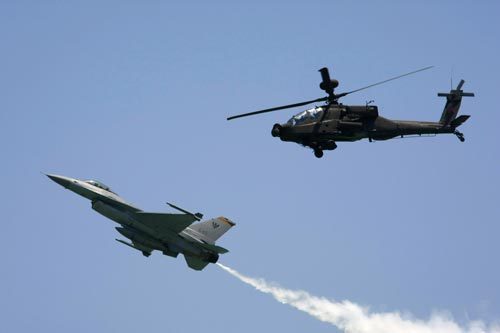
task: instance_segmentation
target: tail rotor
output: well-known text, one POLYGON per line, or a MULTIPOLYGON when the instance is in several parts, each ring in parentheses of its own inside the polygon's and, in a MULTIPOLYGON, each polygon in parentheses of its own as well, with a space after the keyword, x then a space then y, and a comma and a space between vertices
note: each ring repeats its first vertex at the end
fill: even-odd
POLYGON ((456 128, 465 122, 470 116, 468 115, 463 115, 457 118, 458 113, 461 105, 462 97, 474 97, 474 93, 470 92, 463 92, 462 88, 465 82, 463 78, 459 83, 456 89, 451 89, 449 93, 438 93, 438 97, 446 97, 446 103, 444 108, 439 122, 441 123, 443 127, 450 127, 453 131, 453 132, 461 142, 465 142, 464 135, 456 129, 456 128))

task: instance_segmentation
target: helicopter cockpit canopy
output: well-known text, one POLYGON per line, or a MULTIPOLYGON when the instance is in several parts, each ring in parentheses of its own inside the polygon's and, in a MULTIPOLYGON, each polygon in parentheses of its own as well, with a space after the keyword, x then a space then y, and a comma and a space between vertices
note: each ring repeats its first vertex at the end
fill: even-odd
POLYGON ((313 122, 319 120, 323 112, 324 108, 322 107, 314 107, 316 108, 309 109, 295 115, 291 118, 288 120, 287 124, 294 126, 295 125, 300 125, 304 123, 311 122, 313 122))
POLYGON ((101 182, 94 180, 87 180, 86 183, 97 187, 106 191, 114 193, 110 188, 101 182))

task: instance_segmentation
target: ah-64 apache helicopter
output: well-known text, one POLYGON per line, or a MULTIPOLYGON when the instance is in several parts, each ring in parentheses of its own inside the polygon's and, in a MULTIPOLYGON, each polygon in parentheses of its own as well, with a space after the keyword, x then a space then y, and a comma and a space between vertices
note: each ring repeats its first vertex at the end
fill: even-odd
POLYGON ((339 103, 340 98, 355 92, 362 90, 431 68, 430 66, 354 90, 337 94, 333 92, 340 82, 331 79, 327 68, 320 69, 322 80, 319 87, 327 93, 326 97, 233 116, 227 118, 227 120, 291 108, 298 107, 317 102, 327 102, 322 106, 317 106, 297 114, 283 124, 274 124, 271 133, 273 137, 278 137, 283 141, 294 142, 313 149, 316 157, 321 158, 324 150, 333 150, 337 148, 336 142, 346 141, 350 142, 368 138, 370 142, 374 140, 384 140, 412 135, 432 135, 448 133, 455 134, 461 142, 465 141, 463 134, 456 129, 471 116, 465 115, 457 117, 463 95, 473 97, 473 93, 463 92, 462 87, 465 80, 461 80, 456 89, 451 89, 449 93, 437 93, 441 97, 446 97, 447 100, 439 122, 410 121, 392 120, 379 116, 378 107, 368 102, 364 105, 349 106, 339 103))

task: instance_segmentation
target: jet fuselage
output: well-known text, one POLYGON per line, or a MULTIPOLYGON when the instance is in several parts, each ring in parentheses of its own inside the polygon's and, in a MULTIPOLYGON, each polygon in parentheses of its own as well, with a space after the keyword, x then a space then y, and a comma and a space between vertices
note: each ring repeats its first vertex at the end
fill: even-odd
POLYGON ((50 179, 71 191, 92 201, 92 209, 102 215, 117 223, 122 227, 115 228, 119 233, 133 242, 132 244, 117 240, 140 251, 148 257, 152 250, 158 250, 169 256, 176 257, 180 253, 193 257, 197 257, 210 262, 217 262, 218 254, 197 245, 207 243, 200 239, 201 234, 194 229, 188 226, 183 230, 178 233, 165 233, 159 234, 157 230, 146 224, 140 221, 137 216, 144 211, 127 202, 103 184, 95 181, 84 181, 63 176, 53 175, 47 175, 50 179))

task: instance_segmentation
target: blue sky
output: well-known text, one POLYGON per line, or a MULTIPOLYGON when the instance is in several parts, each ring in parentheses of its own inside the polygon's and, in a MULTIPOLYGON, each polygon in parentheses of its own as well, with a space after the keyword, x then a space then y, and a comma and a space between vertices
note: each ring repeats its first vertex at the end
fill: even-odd
POLYGON ((330 332, 336 329, 254 291, 212 264, 202 272, 189 271, 181 257, 176 260, 156 254, 147 259, 116 242, 115 225, 90 209, 89 202, 57 186, 39 172, 57 173, 77 178, 97 178, 134 204, 148 211, 167 211, 166 200, 209 217, 226 215, 238 224, 219 243, 230 250, 220 262, 241 272, 336 300, 347 299, 377 311, 406 311, 425 319, 435 310, 447 311, 459 322, 480 319, 490 323, 500 320, 500 302, 498 256, 500 244, 498 105, 499 6, 496 2, 441 1, 404 4, 394 1, 356 2, 309 1, 304 5, 281 1, 261 3, 204 2, 63 2, 5 1, 0 4, 0 90, 2 169, 3 240, 0 244, 1 269, 0 310, 4 331, 100 332, 169 331, 252 332, 257 331, 330 332), (464 99, 461 113, 473 115, 462 128, 467 140, 462 144, 454 136, 374 142, 340 143, 338 149, 318 161, 308 149, 270 137, 272 123, 283 122, 300 109, 227 122, 228 115, 324 96, 318 87, 320 67, 329 66, 331 75, 340 81, 339 91, 350 90, 428 65, 437 66, 432 70, 345 97, 345 104, 361 104, 373 99, 383 115, 395 119, 438 120, 445 102, 435 94, 449 90, 451 71, 455 83, 465 78, 465 91, 475 91, 477 97, 464 99))

